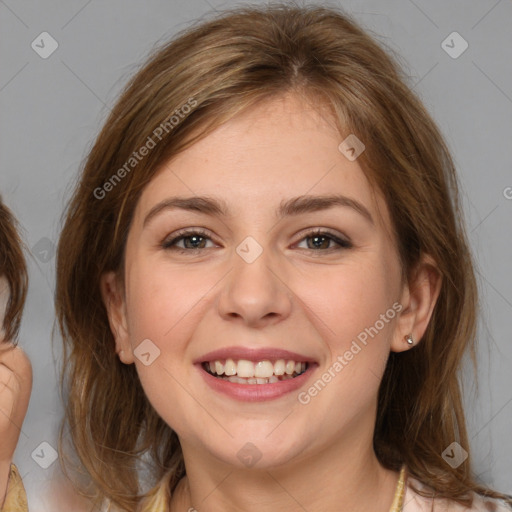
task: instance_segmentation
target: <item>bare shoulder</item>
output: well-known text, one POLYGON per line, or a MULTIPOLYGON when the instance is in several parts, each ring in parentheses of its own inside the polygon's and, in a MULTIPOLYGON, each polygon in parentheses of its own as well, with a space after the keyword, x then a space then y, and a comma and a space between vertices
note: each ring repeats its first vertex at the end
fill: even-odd
POLYGON ((475 494, 471 508, 466 507, 458 503, 449 500, 436 498, 426 497, 416 492, 411 488, 410 484, 414 485, 414 487, 421 490, 428 491, 428 488, 416 480, 411 478, 407 485, 404 500, 403 512, 430 512, 434 510, 437 512, 512 512, 512 506, 501 500, 486 498, 475 494))

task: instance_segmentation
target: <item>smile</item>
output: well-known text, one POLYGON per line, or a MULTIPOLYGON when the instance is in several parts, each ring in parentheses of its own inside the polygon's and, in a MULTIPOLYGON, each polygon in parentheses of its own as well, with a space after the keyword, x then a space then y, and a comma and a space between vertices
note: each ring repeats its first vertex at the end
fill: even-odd
POLYGON ((317 361, 308 355, 270 347, 257 349, 240 346, 230 346, 210 352, 199 357, 193 361, 207 387, 217 393, 235 400, 245 402, 259 402, 289 397, 293 398, 294 394, 312 378, 319 365, 317 361))
POLYGON ((280 359, 275 361, 267 360, 263 360, 255 362, 243 359, 236 360, 229 358, 225 360, 215 360, 203 363, 204 370, 215 377, 221 379, 234 383, 241 384, 258 385, 275 383, 289 379, 293 379, 305 372, 308 367, 308 362, 280 359))

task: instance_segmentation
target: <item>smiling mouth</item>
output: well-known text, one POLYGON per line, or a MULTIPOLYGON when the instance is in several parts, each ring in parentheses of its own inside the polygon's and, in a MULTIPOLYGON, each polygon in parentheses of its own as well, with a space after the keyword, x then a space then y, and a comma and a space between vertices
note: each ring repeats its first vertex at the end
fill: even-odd
POLYGON ((305 372, 309 368, 309 363, 300 361, 280 359, 274 361, 268 360, 263 360, 255 362, 242 359, 237 360, 229 358, 225 360, 216 360, 202 363, 202 366, 205 371, 214 377, 234 383, 241 384, 270 384, 295 378, 305 372))

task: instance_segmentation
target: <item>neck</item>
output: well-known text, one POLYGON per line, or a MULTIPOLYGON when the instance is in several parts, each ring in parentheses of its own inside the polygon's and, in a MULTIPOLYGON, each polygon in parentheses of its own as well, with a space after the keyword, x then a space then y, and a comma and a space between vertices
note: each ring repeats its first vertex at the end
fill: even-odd
MULTIPOLYGON (((392 503, 399 473, 385 469, 379 464, 372 447, 372 431, 362 438, 346 439, 340 443, 327 446, 322 450, 289 462, 285 465, 270 467, 266 469, 240 469, 217 462, 212 465, 209 458, 195 453, 193 458, 202 462, 187 465, 187 475, 180 483, 171 501, 171 511, 191 510, 215 512, 276 512, 293 510, 306 510, 310 512, 317 512, 329 510, 359 512, 370 510, 377 512, 388 512, 392 503)), ((186 463, 188 449, 184 449, 186 463)))

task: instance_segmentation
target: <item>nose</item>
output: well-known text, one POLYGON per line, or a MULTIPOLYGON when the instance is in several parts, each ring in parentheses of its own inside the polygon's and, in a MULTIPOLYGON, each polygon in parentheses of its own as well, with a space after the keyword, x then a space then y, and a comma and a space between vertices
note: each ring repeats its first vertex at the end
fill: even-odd
POLYGON ((233 258, 233 269, 226 277, 223 288, 218 299, 218 307, 219 313, 224 320, 237 321, 248 326, 256 328, 278 323, 290 315, 292 304, 292 293, 287 284, 284 272, 280 272, 276 265, 272 265, 267 250, 263 250, 262 254, 254 261, 250 263, 246 261, 234 251, 233 258))

